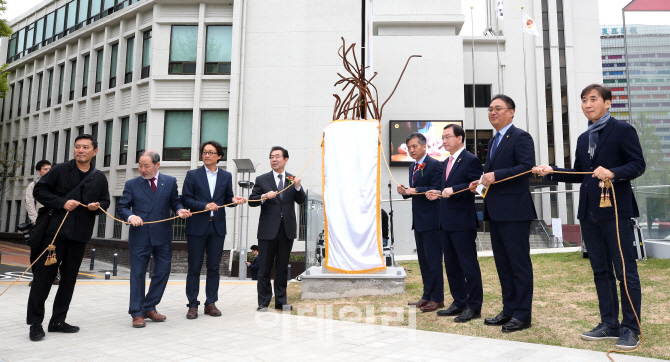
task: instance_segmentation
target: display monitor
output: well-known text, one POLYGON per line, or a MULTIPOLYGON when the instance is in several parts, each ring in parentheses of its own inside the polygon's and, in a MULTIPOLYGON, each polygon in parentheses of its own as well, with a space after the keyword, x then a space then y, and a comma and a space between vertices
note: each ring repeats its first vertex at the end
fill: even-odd
POLYGON ((399 166, 407 165, 415 161, 409 156, 405 142, 406 139, 411 133, 418 132, 424 135, 427 140, 427 154, 440 161, 445 161, 450 154, 443 148, 442 141, 442 135, 444 127, 450 124, 456 124, 463 127, 463 120, 457 120, 421 121, 397 121, 391 120, 389 125, 390 133, 390 166, 399 166))

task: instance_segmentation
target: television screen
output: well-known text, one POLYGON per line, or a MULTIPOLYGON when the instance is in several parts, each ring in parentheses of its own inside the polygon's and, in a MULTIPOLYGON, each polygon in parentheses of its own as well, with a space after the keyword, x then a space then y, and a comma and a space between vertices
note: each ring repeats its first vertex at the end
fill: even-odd
POLYGON ((442 147, 442 134, 445 126, 451 124, 456 124, 462 127, 464 122, 460 120, 426 121, 396 121, 390 120, 390 166, 397 166, 407 165, 414 161, 408 154, 405 142, 408 135, 415 132, 423 133, 427 140, 427 154, 432 157, 440 161, 445 161, 450 154, 442 147))

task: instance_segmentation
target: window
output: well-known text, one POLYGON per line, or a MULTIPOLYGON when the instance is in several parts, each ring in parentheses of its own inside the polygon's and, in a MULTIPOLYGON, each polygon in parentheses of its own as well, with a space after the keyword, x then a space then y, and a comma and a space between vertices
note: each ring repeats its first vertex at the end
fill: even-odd
POLYGON ((32 147, 33 145, 32 151, 32 155, 30 171, 30 175, 34 175, 36 162, 36 157, 37 141, 37 137, 35 136, 36 137, 32 137, 32 147))
POLYGON ((27 30, 28 28, 26 35, 26 41, 25 39, 26 44, 25 48, 28 50, 33 47, 34 43, 35 23, 31 23, 33 24, 28 25, 27 30))
POLYGON ((63 86, 64 80, 64 76, 65 64, 64 64, 60 66, 59 85, 58 95, 57 104, 60 104, 62 101, 63 86))
POLYGON ((7 210, 6 219, 7 221, 5 227, 5 232, 9 232, 9 230, 11 222, 10 215, 11 217, 12 203, 14 202, 10 201, 7 201, 7 210))
POLYGON ((13 108, 13 102, 15 90, 15 84, 11 84, 13 85, 10 85, 10 90, 9 109, 9 114, 8 119, 10 119, 12 118, 13 108))
POLYGON ((24 27, 23 29, 19 30, 17 38, 17 46, 16 53, 18 58, 22 57, 25 45, 25 33, 26 29, 24 27))
POLYGON ((78 135, 83 135, 84 133, 84 126, 81 126, 77 127, 77 135, 80 136, 78 135))
POLYGON ((477 140, 476 151, 475 153, 474 140, 474 130, 466 130, 466 149, 470 152, 476 155, 480 160, 483 166, 485 162, 486 155, 488 151, 488 144, 489 140, 493 138, 493 130, 477 130, 477 140))
MULTIPOLYGON (((121 238, 122 232, 122 223, 114 219, 113 224, 113 231, 112 238, 119 239, 121 238)), ((115 207, 114 208, 115 212, 114 215, 117 220, 119 217, 118 210, 118 206, 120 202, 121 197, 114 197, 114 203, 115 207)))
POLYGON ((212 140, 219 142, 224 147, 224 154, 221 160, 227 160, 227 150, 228 132, 229 112, 226 110, 213 110, 211 111, 202 111, 201 116, 201 131, 200 144, 212 140))
POLYGON ((119 165, 126 165, 127 163, 128 148, 129 128, 129 117, 125 117, 121 119, 121 139, 120 148, 119 161, 119 165))
POLYGON ((32 95, 33 77, 29 77, 31 78, 28 78, 29 84, 27 101, 26 110, 26 114, 30 113, 31 101, 32 95))
POLYGON ((18 92, 19 92, 18 96, 17 113, 17 117, 21 115, 22 102, 23 92, 23 81, 19 81, 21 82, 18 82, 18 88, 19 88, 18 92))
POLYGON ((232 26, 220 26, 207 26, 205 72, 207 74, 230 74, 231 68, 232 36, 232 26))
POLYGON ((55 19, 55 12, 52 12, 46 16, 46 21, 44 35, 44 39, 43 45, 45 45, 50 44, 53 40, 54 31, 55 19))
POLYGON ((56 9, 55 33, 54 37, 55 39, 59 39, 63 37, 64 35, 66 10, 66 6, 62 6, 62 7, 57 10, 56 9))
POLYGON ((8 102, 6 101, 8 100, 4 99, 2 101, 2 108, 0 112, 0 122, 4 122, 5 114, 5 104, 8 102))
POLYGON ((18 200, 16 202, 16 214, 15 225, 17 225, 21 224, 20 219, 21 212, 20 214, 21 206, 21 202, 22 201, 18 200))
POLYGON ((27 139, 24 138, 22 141, 22 151, 21 158, 22 156, 21 176, 24 176, 25 174, 26 161, 27 143, 27 139))
POLYGON ((76 70, 77 62, 78 61, 75 60, 71 61, 71 75, 70 88, 69 99, 70 101, 74 99, 75 95, 76 79, 76 70))
POLYGON ((196 67, 197 51, 198 26, 189 26, 173 25, 172 29, 170 49, 170 53, 169 74, 195 74, 196 67))
MULTIPOLYGON (((475 107, 488 108, 491 102, 491 85, 481 85, 477 84, 479 85, 475 85, 475 107)), ((469 108, 473 107, 472 101, 473 93, 472 84, 464 84, 464 96, 465 102, 464 107, 469 108)))
POLYGON ((127 40, 126 58, 125 73, 125 78, 124 85, 132 81, 133 64, 134 54, 134 42, 136 38, 132 37, 127 40))
POLYGON ((47 134, 43 134, 42 137, 42 160, 47 159, 47 148, 48 136, 47 134))
POLYGON ((116 85, 117 66, 118 58, 118 43, 117 43, 113 45, 112 46, 111 53, 110 72, 109 87, 110 89, 115 87, 116 85))
POLYGON ((108 168, 111 164, 111 159, 113 128, 113 121, 111 120, 106 122, 106 140, 105 144, 104 155, 103 166, 108 168))
POLYGON ((54 165, 57 164, 58 160, 58 156, 59 136, 59 132, 54 132, 53 135, 53 154, 52 152, 53 158, 52 156, 53 161, 52 162, 54 165))
POLYGON ((102 238, 106 237, 105 236, 106 222, 107 216, 104 214, 99 214, 98 217, 98 222, 97 237, 102 238))
POLYGON ((89 72, 90 54, 86 54, 84 58, 83 80, 82 83, 82 97, 85 97, 87 94, 87 88, 89 72))
POLYGON ((65 129, 65 145, 64 158, 64 162, 67 162, 70 156, 70 147, 71 133, 71 129, 67 129, 66 131, 65 129))
POLYGON ((103 49, 97 51, 97 59, 96 74, 95 93, 100 92, 101 88, 102 75, 103 65, 103 49))
POLYGON ((136 163, 138 163, 140 155, 146 150, 146 136, 147 114, 145 113, 138 115, 137 143, 136 148, 136 163))
POLYGON ((18 34, 16 33, 15 33, 11 35, 8 47, 7 62, 8 63, 12 62, 14 57, 16 53, 16 43, 18 34))
MULTIPOLYGON (((76 20, 77 12, 77 8, 79 0, 74 0, 67 4, 67 12, 66 29, 65 34, 69 34, 75 31, 76 20)), ((84 0, 82 1, 86 2, 89 0, 84 0)))
POLYGON ((88 16, 88 11, 89 1, 87 0, 81 0, 79 3, 79 11, 78 13, 76 29, 78 29, 86 25, 87 20, 88 16))
POLYGON ((41 102, 41 95, 43 84, 43 73, 39 73, 38 76, 38 84, 37 95, 36 110, 38 111, 40 110, 41 102))
POLYGON ((142 64, 141 79, 147 78, 150 74, 151 49, 152 30, 148 30, 143 33, 143 41, 142 60, 142 64))
POLYGON ((115 0, 104 0, 103 5, 101 16, 102 17, 104 17, 114 12, 114 10, 115 0))
POLYGON ((91 0, 91 6, 89 22, 91 21, 95 21, 100 19, 100 15, 102 3, 102 0, 91 0))
POLYGON ((53 84, 53 68, 49 70, 49 77, 47 93, 47 107, 50 107, 51 105, 52 92, 53 84))
MULTIPOLYGON (((97 141, 98 137, 98 124, 96 123, 91 125, 91 129, 90 133, 97 141)), ((95 167, 96 163, 96 160, 97 156, 94 156, 92 160, 91 161, 91 166, 94 167, 95 167)))
POLYGON ((163 152, 165 160, 191 160, 191 154, 192 117, 194 113, 190 110, 185 111, 165 111, 165 117, 164 148, 163 152))

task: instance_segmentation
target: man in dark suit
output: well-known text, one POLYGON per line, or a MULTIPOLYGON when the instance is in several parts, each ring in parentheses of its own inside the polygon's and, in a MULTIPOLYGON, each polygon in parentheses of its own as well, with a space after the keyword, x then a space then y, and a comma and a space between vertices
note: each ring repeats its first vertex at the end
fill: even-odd
POLYGON ((186 294, 188 299, 186 319, 196 319, 198 315, 200 275, 205 254, 207 254, 206 266, 207 270, 206 287, 206 296, 204 312, 211 316, 222 316, 215 303, 218 299, 218 293, 220 276, 219 271, 226 231, 225 209, 219 210, 219 206, 232 203, 241 204, 247 202, 243 197, 233 195, 232 180, 232 174, 217 167, 217 163, 224 156, 224 149, 220 143, 213 141, 209 141, 201 144, 200 151, 204 165, 200 168, 188 171, 184 181, 182 196, 182 204, 191 211, 209 210, 192 216, 186 224, 185 232, 187 236, 188 266, 186 285, 186 294))
POLYGON ((176 178, 160 173, 160 156, 155 150, 147 150, 139 157, 138 168, 140 176, 130 180, 126 181, 122 197, 117 208, 118 215, 123 220, 127 220, 134 227, 130 229, 128 243, 131 268, 129 313, 133 317, 132 326, 136 328, 145 327, 145 317, 155 322, 161 322, 166 320, 165 316, 157 312, 156 307, 163 295, 171 270, 172 244, 172 222, 164 222, 144 225, 144 222, 162 220, 170 217, 170 209, 180 217, 185 218, 190 216, 190 212, 184 209, 180 202, 176 178), (155 261, 154 272, 148 292, 145 297, 145 289, 146 271, 152 254, 155 261))
POLYGON ((246 265, 250 268, 251 274, 251 278, 252 280, 256 280, 258 279, 259 259, 258 254, 259 254, 257 245, 253 245, 249 248, 251 249, 251 254, 255 256, 253 262, 248 262, 247 260, 246 265))
POLYGON ((480 177, 482 169, 481 162, 476 156, 466 150, 463 143, 466 135, 462 127, 451 123, 444 128, 442 137, 444 148, 450 152, 450 156, 445 162, 445 171, 441 180, 441 191, 428 192, 426 196, 432 201, 437 200, 441 194, 442 198, 439 204, 440 226, 442 234, 442 245, 445 267, 451 295, 454 301, 449 308, 437 312, 437 316, 457 316, 453 321, 463 323, 481 317, 481 309, 483 298, 483 291, 481 273, 477 258, 476 241, 478 222, 475 206, 475 196, 470 192, 458 192, 469 188, 470 181, 480 177))
POLYGON ((592 83, 581 92, 582 109, 589 122, 588 130, 581 134, 578 139, 573 170, 540 165, 532 170, 541 177, 554 171, 593 172, 593 175, 550 174, 550 179, 565 182, 581 183, 578 215, 583 238, 587 246, 599 303, 601 322, 592 330, 581 335, 586 340, 618 339, 616 347, 623 350, 634 350, 639 344, 639 328, 635 315, 640 319, 641 305, 641 289, 634 246, 633 218, 640 216, 630 182, 644 173, 646 165, 637 132, 633 127, 612 117, 609 112, 612 96, 611 89, 592 83), (617 236, 617 227, 614 207, 600 207, 602 191, 600 184, 605 179, 611 180, 616 198, 616 206, 619 218, 618 229, 620 237, 620 248, 617 236), (614 273, 619 281, 622 297, 623 321, 619 323, 618 295, 614 273), (632 304, 628 300, 623 279, 622 256, 625 262, 625 277, 632 304))
POLYGON ((259 266, 257 287, 258 295, 258 311, 266 311, 272 298, 272 289, 270 279, 271 268, 275 265, 275 279, 274 283, 275 309, 284 310, 291 310, 292 306, 288 304, 286 295, 288 264, 293 242, 297 235, 297 225, 295 211, 295 204, 301 204, 305 202, 306 195, 301 186, 301 177, 291 175, 284 170, 289 158, 288 151, 282 147, 276 146, 271 148, 270 159, 272 171, 257 177, 249 200, 263 200, 263 201, 249 203, 253 207, 261 206, 261 210, 257 234, 259 251, 259 266), (284 192, 278 193, 287 187, 284 192))
POLYGON ((441 163, 426 154, 426 139, 422 133, 412 133, 406 138, 406 143, 410 156, 416 161, 409 166, 409 188, 399 185, 396 191, 406 199, 412 197, 412 228, 414 232, 417 254, 423 282, 423 294, 419 301, 407 303, 418 307, 423 312, 429 312, 444 307, 444 290, 442 264, 441 233, 439 227, 439 203, 433 203, 423 195, 413 195, 440 188, 443 168, 441 163))
POLYGON ((70 325, 65 321, 87 243, 92 235, 96 215, 102 214, 99 208, 108 209, 110 202, 107 179, 102 172, 95 169, 91 164, 91 159, 98 153, 97 140, 89 134, 81 134, 74 141, 74 159, 54 166, 35 186, 33 192, 35 199, 43 205, 39 215, 51 211, 53 215, 46 229, 45 235, 36 247, 41 252, 50 244, 57 232, 58 234, 54 242, 57 264, 45 265, 47 253, 43 254, 33 265, 33 284, 30 291, 27 310, 27 324, 31 325, 29 337, 34 341, 40 340, 46 336, 41 325, 45 312, 45 303, 56 275, 60 271, 61 279, 53 305, 53 312, 48 328, 49 332, 75 333, 79 331, 79 327, 70 325), (80 207, 80 203, 86 204, 88 207, 80 207), (67 218, 63 220, 69 210, 67 218), (70 199, 66 198, 71 193, 70 199))
MULTIPOLYGON (((531 221, 537 218, 529 187, 530 174, 493 185, 494 182, 532 169, 535 163, 535 157, 533 140, 527 132, 517 128, 512 123, 515 111, 514 101, 506 95, 496 95, 491 101, 488 114, 490 122, 496 131, 494 138, 489 142, 483 177, 481 181, 483 185, 489 188, 484 201, 484 220, 489 220, 492 248, 502 290, 503 310, 496 317, 484 319, 486 325, 502 326, 502 332, 512 332, 522 330, 531 327, 532 311, 533 277, 529 239, 531 221)), ((473 181, 470 185, 473 191, 479 181, 473 181)))

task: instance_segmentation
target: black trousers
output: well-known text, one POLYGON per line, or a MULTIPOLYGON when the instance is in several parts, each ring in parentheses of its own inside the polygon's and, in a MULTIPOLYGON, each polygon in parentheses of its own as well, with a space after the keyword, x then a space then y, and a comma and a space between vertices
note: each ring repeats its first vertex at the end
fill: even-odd
MULTIPOLYGON (((82 262, 86 244, 82 242, 58 238, 55 240, 57 263, 48 266, 44 265, 47 258, 48 252, 44 253, 37 261, 33 267, 33 282, 29 296, 27 310, 27 325, 40 324, 44 321, 45 309, 45 302, 48 297, 53 281, 60 269, 61 279, 54 301, 52 316, 50 322, 55 323, 64 322, 66 317, 73 294, 77 276, 82 262)), ((31 255, 38 256, 51 242, 53 236, 46 236, 42 241, 37 249, 31 251, 31 255)))
POLYGON ((273 296, 270 276, 273 265, 275 266, 274 295, 275 295, 275 306, 286 304, 287 300, 286 290, 287 286, 287 277, 289 258, 292 248, 294 240, 287 237, 284 226, 282 221, 276 237, 272 240, 259 240, 258 249, 259 266, 257 288, 259 305, 268 306, 273 296))
POLYGON ((476 311, 480 312, 483 300, 483 288, 480 267, 478 263, 476 245, 476 229, 468 231, 446 231, 442 230, 442 246, 444 257, 445 268, 449 285, 450 292, 454 301, 454 305, 461 308, 467 307, 476 311))
POLYGON ((220 279, 220 265, 222 257, 225 236, 219 236, 215 229, 214 221, 209 221, 207 232, 201 236, 187 235, 188 265, 188 269, 186 281, 186 294, 188 301, 187 307, 192 308, 197 308, 200 303, 198 299, 200 282, 200 274, 206 251, 206 264, 207 272, 205 292, 205 306, 218 301, 218 294, 220 279))

